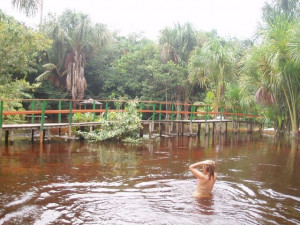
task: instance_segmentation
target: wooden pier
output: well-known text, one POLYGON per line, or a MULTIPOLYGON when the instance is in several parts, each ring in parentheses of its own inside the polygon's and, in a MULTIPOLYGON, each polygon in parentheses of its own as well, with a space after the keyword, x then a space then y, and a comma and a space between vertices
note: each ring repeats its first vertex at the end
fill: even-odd
MULTIPOLYGON (((169 136, 180 135, 200 135, 202 130, 204 130, 204 135, 208 135, 209 132, 214 133, 218 132, 223 134, 228 132, 228 124, 231 124, 231 131, 235 133, 240 132, 240 124, 246 124, 248 133, 252 133, 256 125, 260 131, 263 125, 256 120, 259 116, 251 114, 241 113, 234 113, 224 112, 222 107, 219 112, 212 112, 207 105, 205 111, 196 111, 196 105, 188 105, 190 111, 182 111, 183 105, 167 102, 163 103, 151 102, 140 102, 140 106, 138 110, 142 124, 144 128, 140 130, 140 137, 144 136, 144 132, 148 133, 150 137, 154 135, 165 135, 169 136), (208 119, 213 116, 219 116, 218 119, 208 119), (198 119, 198 117, 204 117, 204 119, 198 119), (155 106, 159 104, 159 109, 155 106), (229 117, 224 120, 224 116, 229 117), (143 117, 149 119, 143 119, 143 117)), ((108 100, 105 100, 105 109, 102 109, 102 104, 97 99, 97 105, 100 105, 100 108, 96 109, 96 100, 91 101, 92 109, 81 108, 81 104, 79 109, 75 108, 72 100, 47 100, 48 101, 58 101, 58 109, 46 109, 46 100, 35 100, 31 100, 31 109, 20 111, 5 111, 3 105, 3 101, 0 102, 0 141, 2 141, 2 130, 5 134, 5 143, 9 142, 9 136, 13 134, 14 130, 31 130, 31 140, 34 142, 35 132, 39 131, 40 143, 44 142, 45 135, 46 131, 57 129, 58 135, 61 136, 61 129, 67 129, 68 136, 71 136, 72 127, 82 128, 83 127, 90 127, 90 131, 101 124, 98 122, 82 122, 76 123, 72 122, 72 117, 74 113, 93 113, 94 117, 101 114, 108 121, 108 113, 115 112, 123 112, 126 110, 121 108, 119 102, 113 104, 117 107, 114 109, 109 107, 108 100), (16 124, 7 124, 3 123, 4 117, 9 115, 23 115, 29 119, 28 123, 16 124), (45 122, 46 115, 51 116, 51 114, 57 114, 57 123, 53 122, 49 123, 45 122), (41 109, 37 110, 34 103, 38 101, 42 102, 41 109), (68 102, 68 109, 62 109, 62 101, 68 102), (68 119, 66 123, 62 122, 62 114, 66 114, 68 119), (39 123, 34 122, 38 119, 39 123)))
MULTIPOLYGON (((181 135, 201 135, 202 125, 204 129, 204 135, 208 135, 210 132, 213 134, 217 132, 223 134, 228 132, 228 123, 232 123, 232 127, 231 131, 235 133, 239 132, 239 124, 244 123, 248 124, 247 132, 252 133, 255 125, 257 125, 259 130, 261 130, 261 124, 257 123, 255 124, 251 122, 240 121, 224 120, 221 121, 217 120, 174 120, 156 121, 142 120, 141 122, 144 128, 149 128, 146 131, 150 137, 153 135, 157 135, 161 136, 164 135, 168 136, 181 135)), ((86 122, 82 123, 45 123, 43 126, 43 130, 41 124, 37 123, 31 124, 5 124, 1 127, 5 134, 5 143, 8 143, 10 134, 15 130, 31 130, 31 141, 34 141, 34 134, 39 131, 40 143, 44 143, 45 135, 46 131, 52 129, 56 129, 59 136, 61 135, 61 128, 68 128, 68 135, 71 136, 72 135, 71 130, 72 127, 88 127, 92 130, 101 124, 98 122, 86 122)), ((143 137, 144 133, 144 129, 140 129, 140 137, 143 137)), ((47 133, 51 136, 50 132, 47 133)))

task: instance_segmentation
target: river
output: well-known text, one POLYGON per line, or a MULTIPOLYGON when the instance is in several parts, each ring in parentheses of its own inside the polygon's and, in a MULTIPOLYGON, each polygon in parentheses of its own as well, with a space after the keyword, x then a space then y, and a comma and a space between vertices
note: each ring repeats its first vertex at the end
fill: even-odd
POLYGON ((161 224, 300 224, 300 151, 296 140, 285 138, 277 139, 273 137, 256 134, 251 135, 241 133, 236 135, 222 135, 194 137, 182 136, 149 140, 139 145, 105 142, 98 143, 52 140, 41 145, 24 140, 15 140, 13 144, 1 145, 0 158, 0 224, 161 224), (206 159, 216 160, 217 179, 211 197, 197 200, 192 195, 196 186, 196 180, 188 169, 189 164, 206 159))

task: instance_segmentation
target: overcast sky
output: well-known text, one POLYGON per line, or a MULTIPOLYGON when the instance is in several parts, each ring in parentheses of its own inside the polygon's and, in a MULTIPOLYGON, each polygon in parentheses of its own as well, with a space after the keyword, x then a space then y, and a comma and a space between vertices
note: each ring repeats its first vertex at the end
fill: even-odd
MULTIPOLYGON (((154 40, 158 38, 159 30, 167 26, 171 27, 176 23, 182 23, 189 22, 198 30, 209 31, 213 29, 217 30, 218 34, 225 37, 237 37, 241 39, 250 38, 254 33, 261 19, 261 10, 264 4, 265 0, 150 0, 61 0, 44 0, 44 16, 50 12, 60 14, 66 9, 73 9, 88 14, 93 22, 97 22, 105 24, 112 30, 117 30, 124 35, 134 32, 143 32, 145 36, 154 40)), ((39 24, 39 15, 33 18, 29 19, 12 7, 11 0, 0 0, 0 8, 6 13, 13 16, 19 21, 23 21, 32 26, 39 24)))

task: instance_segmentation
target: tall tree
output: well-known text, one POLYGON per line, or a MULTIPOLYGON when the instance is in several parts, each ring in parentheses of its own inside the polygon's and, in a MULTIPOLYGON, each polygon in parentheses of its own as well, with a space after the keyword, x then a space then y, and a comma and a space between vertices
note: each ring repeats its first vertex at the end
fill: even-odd
POLYGON ((213 91, 215 96, 214 100, 214 111, 218 112, 219 105, 222 97, 224 93, 225 83, 225 79, 233 75, 234 64, 232 51, 229 47, 225 40, 217 37, 212 38, 201 47, 196 48, 193 52, 190 59, 189 64, 189 79, 191 83, 198 81, 199 85, 203 87, 209 88, 213 91))
MULTIPOLYGON (((266 4, 264 14, 264 23, 259 32, 260 42, 250 58, 254 62, 250 74, 248 71, 248 77, 252 76, 257 73, 259 82, 256 91, 255 98, 257 102, 266 106, 272 106, 272 111, 274 115, 275 129, 282 129, 284 122, 287 128, 290 122, 291 125, 292 135, 296 136, 298 135, 300 94, 300 66, 298 58, 299 56, 299 32, 296 31, 299 29, 299 0, 288 1, 282 0, 272 1, 272 4, 266 4)), ((246 65, 248 64, 246 59, 246 65)))
MULTIPOLYGON (((33 88, 26 80, 27 75, 33 73, 37 73, 38 61, 43 52, 52 45, 50 40, 40 33, 34 31, 17 22, 12 17, 6 16, 0 9, 0 77, 0 99, 18 99, 32 97, 28 94, 29 90, 33 88)), ((15 100, 17 101, 7 101, 4 103, 7 110, 16 110, 22 107, 21 101, 15 100)))
MULTIPOLYGON (((110 33, 104 24, 97 24, 93 25, 87 15, 81 13, 77 13, 67 9, 57 20, 55 17, 50 17, 43 26, 43 30, 47 35, 54 40, 53 44, 54 52, 52 64, 49 68, 53 75, 58 74, 62 77, 62 76, 66 75, 66 82, 65 82, 67 90, 71 92, 72 99, 83 99, 87 85, 84 73, 86 62, 86 60, 102 48, 110 39, 110 33)), ((52 74, 45 73, 37 79, 47 78, 46 76, 52 74)))
POLYGON ((19 79, 23 79, 27 74, 36 70, 37 60, 40 56, 40 53, 47 49, 50 45, 51 41, 42 34, 27 28, 16 21, 12 18, 5 15, 0 11, 0 65, 0 75, 6 76, 9 75, 15 75, 19 79))
POLYGON ((190 54, 195 47, 197 43, 197 39, 196 32, 190 23, 186 23, 182 25, 180 24, 175 24, 174 28, 166 28, 161 31, 160 39, 159 41, 161 48, 161 56, 162 62, 166 64, 171 61, 181 67, 179 70, 181 73, 180 77, 182 77, 181 81, 178 85, 175 90, 174 100, 178 102, 182 101, 184 102, 188 102, 191 94, 193 85, 189 83, 187 78, 188 74, 188 68, 187 70, 188 61, 190 54))
POLYGON ((28 16, 33 16, 37 14, 38 10, 40 10, 40 25, 42 24, 43 16, 43 0, 12 0, 12 4, 21 11, 25 13, 27 17, 28 16))

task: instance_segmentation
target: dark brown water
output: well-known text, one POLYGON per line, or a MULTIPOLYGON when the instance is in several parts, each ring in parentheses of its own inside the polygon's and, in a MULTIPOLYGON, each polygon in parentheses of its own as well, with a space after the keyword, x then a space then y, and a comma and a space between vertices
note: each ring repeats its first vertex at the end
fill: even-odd
POLYGON ((234 135, 210 137, 184 137, 164 138, 137 146, 112 143, 95 144, 86 142, 52 142, 41 147, 37 144, 17 141, 12 145, 7 146, 1 145, 0 164, 0 224, 300 224, 300 151, 296 141, 286 140, 277 140, 272 137, 240 134, 234 135), (192 197, 197 182, 188 169, 189 164, 206 159, 215 159, 218 178, 211 198, 197 200, 192 197))

